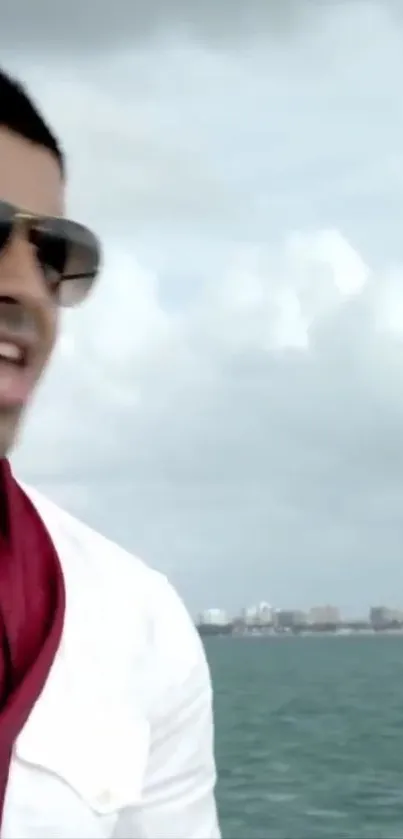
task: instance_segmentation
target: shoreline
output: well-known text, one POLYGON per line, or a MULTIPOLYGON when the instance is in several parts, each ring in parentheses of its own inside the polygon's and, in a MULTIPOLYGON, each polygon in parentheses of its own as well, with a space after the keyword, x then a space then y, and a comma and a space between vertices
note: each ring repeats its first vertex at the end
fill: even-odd
POLYGON ((327 631, 325 630, 277 632, 259 631, 232 632, 224 631, 203 631, 203 629, 198 628, 199 633, 202 638, 217 638, 244 639, 263 639, 268 640, 290 638, 308 638, 317 637, 321 638, 325 637, 344 638, 371 637, 390 637, 394 636, 399 637, 403 636, 403 628, 395 629, 388 629, 376 630, 372 629, 354 630, 343 630, 327 631))

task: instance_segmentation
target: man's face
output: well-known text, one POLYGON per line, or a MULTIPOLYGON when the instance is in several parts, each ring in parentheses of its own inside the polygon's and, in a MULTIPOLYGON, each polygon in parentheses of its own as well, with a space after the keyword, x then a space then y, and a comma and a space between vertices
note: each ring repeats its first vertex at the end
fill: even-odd
MULTIPOLYGON (((57 322, 57 305, 36 256, 36 250, 22 231, 17 229, 0 252, 0 458, 6 455, 14 441, 20 418, 51 353, 55 341, 57 322), (24 348, 24 364, 20 363, 12 358, 15 347, 24 348)), ((26 212, 48 216, 62 216, 64 208, 64 192, 63 179, 56 157, 47 149, 35 145, 0 126, 0 202, 5 201, 26 212)))

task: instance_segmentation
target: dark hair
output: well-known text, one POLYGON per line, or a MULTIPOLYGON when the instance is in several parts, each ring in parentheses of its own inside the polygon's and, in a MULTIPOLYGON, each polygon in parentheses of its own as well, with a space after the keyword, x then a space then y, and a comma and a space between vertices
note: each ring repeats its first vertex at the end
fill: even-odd
POLYGON ((63 174, 65 169, 64 155, 56 138, 26 91, 23 85, 0 69, 0 125, 37 145, 42 146, 50 151, 57 159, 63 174))

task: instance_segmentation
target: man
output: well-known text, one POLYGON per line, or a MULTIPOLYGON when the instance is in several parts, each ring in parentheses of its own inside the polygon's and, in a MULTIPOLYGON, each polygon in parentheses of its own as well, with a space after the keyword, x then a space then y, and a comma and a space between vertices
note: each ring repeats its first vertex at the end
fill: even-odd
POLYGON ((184 606, 165 578, 56 507, 36 492, 17 485, 7 461, 22 416, 54 346, 60 305, 76 305, 86 296, 96 276, 100 259, 98 240, 89 230, 64 218, 65 173, 63 155, 56 140, 22 87, 0 72, 0 764, 0 832, 2 839, 140 837, 151 839, 213 839, 219 836, 214 798, 214 770, 210 679, 201 644, 184 606))

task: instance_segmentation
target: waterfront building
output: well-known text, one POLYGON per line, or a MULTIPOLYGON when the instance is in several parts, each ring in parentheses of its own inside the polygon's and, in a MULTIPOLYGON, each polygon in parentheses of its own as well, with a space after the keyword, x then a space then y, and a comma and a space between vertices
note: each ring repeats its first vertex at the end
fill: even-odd
POLYGON ((301 610, 291 609, 280 609, 276 610, 274 623, 277 628, 281 630, 293 629, 307 625, 307 616, 305 612, 301 610))
POLYGON ((242 612, 242 617, 243 621, 246 626, 270 626, 273 622, 273 610, 270 604, 269 604, 263 600, 260 604, 244 608, 242 612))
POLYGON ((335 626, 341 623, 341 618, 339 608, 331 605, 325 605, 311 608, 308 616, 309 624, 325 626, 335 626))
POLYGON ((395 609, 383 606, 379 606, 370 608, 369 620, 371 624, 375 629, 379 629, 390 626, 394 624, 403 624, 403 614, 402 610, 395 609))
POLYGON ((210 608, 203 611, 199 614, 198 620, 198 624, 203 625, 207 625, 222 626, 226 625, 230 622, 226 611, 220 608, 210 608))

